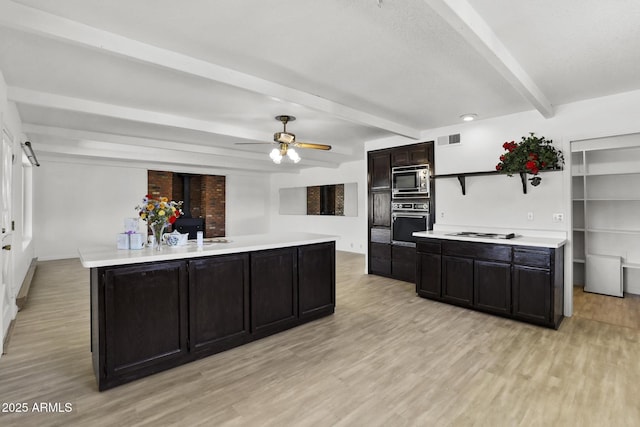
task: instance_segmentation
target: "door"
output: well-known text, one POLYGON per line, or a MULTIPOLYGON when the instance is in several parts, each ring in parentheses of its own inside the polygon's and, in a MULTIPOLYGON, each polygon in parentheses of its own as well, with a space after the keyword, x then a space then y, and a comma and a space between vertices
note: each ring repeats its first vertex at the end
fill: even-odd
POLYGON ((466 258, 449 256, 442 256, 442 263, 443 285, 442 294, 442 298, 452 303, 464 306, 471 306, 473 303, 473 288, 474 260, 470 258, 466 258))
POLYGON ((474 265, 474 289, 475 305, 479 309, 502 314, 511 314, 511 267, 510 263, 489 261, 475 260, 474 265))
POLYGON ((298 250, 299 308, 299 317, 303 320, 315 318, 334 312, 335 304, 335 242, 301 246, 298 250))
POLYGON ((191 351, 204 355, 213 354, 239 345, 250 340, 249 265, 249 254, 238 254, 203 258, 189 261, 189 322, 191 351))
POLYGON ((253 335, 261 337, 287 329, 297 323, 298 313, 298 300, 297 253, 295 248, 284 248, 252 252, 250 256, 251 280, 251 322, 253 335))
POLYGON ((17 292, 13 289, 12 278, 12 262, 10 249, 12 242, 11 210, 12 186, 12 161, 13 157, 12 148, 12 138, 6 130, 2 131, 2 144, 0 154, 1 173, 0 194, 0 237, 2 248, 0 251, 0 354, 3 349, 4 334, 15 314, 15 296, 17 292))

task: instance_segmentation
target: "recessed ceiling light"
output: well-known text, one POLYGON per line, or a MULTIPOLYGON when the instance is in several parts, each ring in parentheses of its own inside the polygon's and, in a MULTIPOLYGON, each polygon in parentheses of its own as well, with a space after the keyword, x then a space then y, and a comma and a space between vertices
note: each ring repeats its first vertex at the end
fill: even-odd
POLYGON ((477 114, 473 113, 467 113, 469 114, 464 114, 459 117, 464 121, 471 121, 475 120, 476 117, 477 119, 477 114))

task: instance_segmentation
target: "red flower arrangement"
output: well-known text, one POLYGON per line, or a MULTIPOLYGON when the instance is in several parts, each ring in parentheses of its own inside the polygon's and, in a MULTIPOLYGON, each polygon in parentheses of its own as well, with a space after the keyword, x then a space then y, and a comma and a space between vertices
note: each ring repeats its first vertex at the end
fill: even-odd
POLYGON ((523 137, 519 144, 514 141, 506 142, 501 146, 507 151, 499 157, 500 162, 496 166, 496 170, 509 176, 514 174, 527 173, 534 175, 530 180, 533 186, 540 185, 541 179, 538 174, 541 170, 554 169, 560 169, 564 163, 562 152, 551 145, 552 140, 546 140, 545 137, 537 137, 532 131, 529 136, 523 137))

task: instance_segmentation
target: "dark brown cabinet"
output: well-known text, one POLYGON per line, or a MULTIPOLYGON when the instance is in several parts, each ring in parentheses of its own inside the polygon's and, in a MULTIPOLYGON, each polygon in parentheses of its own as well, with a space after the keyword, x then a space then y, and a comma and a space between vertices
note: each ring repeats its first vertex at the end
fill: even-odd
POLYGON ((511 313, 511 264, 502 262, 474 260, 474 299, 476 307, 484 311, 493 312, 501 314, 507 314, 511 313))
POLYGON ((168 262, 161 265, 150 264, 113 268, 104 271, 102 276, 104 297, 97 305, 103 304, 104 321, 111 326, 102 332, 97 341, 92 343, 92 351, 102 354, 102 362, 98 368, 100 377, 107 384, 124 382, 129 378, 156 372, 181 363, 188 355, 188 328, 187 274, 185 262, 168 262))
POLYGON ((228 349, 333 313, 335 308, 335 242, 321 243, 226 255, 208 256, 186 260, 91 268, 90 276, 91 302, 91 346, 93 366, 100 391, 228 349))
POLYGON ((377 274, 385 276, 391 276, 391 243, 384 243, 370 242, 369 247, 369 271, 373 274, 377 274))
POLYGON ((513 315, 518 318, 527 321, 557 328, 562 319, 564 299, 563 281, 564 271, 564 253, 562 249, 523 247, 514 248, 513 283, 513 315))
POLYGON ((464 306, 469 306, 473 305, 473 286, 474 276, 473 259, 450 256, 442 256, 442 297, 445 301, 464 306))
POLYGON ((403 146, 393 149, 391 156, 391 167, 413 165, 431 163, 432 161, 429 155, 429 143, 420 143, 407 146, 403 146))
POLYGON ((391 245, 391 275, 396 279, 408 282, 415 283, 416 271, 416 251, 414 247, 410 247, 397 245, 391 245))
POLYGON ((251 320, 253 333, 262 336, 290 328, 296 321, 298 313, 298 283, 296 253, 295 248, 283 248, 255 252, 251 253, 251 320))
POLYGON ((298 311, 300 319, 312 319, 333 313, 335 305, 335 263, 335 242, 298 247, 298 269, 299 303, 298 311))
POLYGON ((369 155, 368 169, 369 171, 369 189, 391 189, 391 150, 381 150, 380 151, 374 152, 369 155))
MULTIPOLYGON (((391 244, 391 231, 392 223, 391 216, 392 194, 392 167, 430 163, 432 172, 434 167, 433 152, 434 154, 433 141, 368 152, 368 192, 369 210, 368 214, 369 246, 368 269, 370 273, 410 282, 416 282, 415 249, 408 250, 403 245, 391 244)), ((430 186, 431 198, 428 202, 430 206, 430 224, 433 224, 435 217, 435 187, 432 179, 430 186)))
POLYGON ((557 329, 563 318, 564 266, 564 248, 544 248, 434 239, 417 239, 417 274, 416 291, 419 296, 451 303, 557 329))
POLYGON ((191 260, 189 264, 190 338, 190 343, 192 351, 200 356, 216 353, 236 346, 248 341, 250 332, 249 273, 249 254, 239 254, 191 260))
POLYGON ((370 227, 391 227, 391 195, 390 191, 375 191, 370 193, 370 227))

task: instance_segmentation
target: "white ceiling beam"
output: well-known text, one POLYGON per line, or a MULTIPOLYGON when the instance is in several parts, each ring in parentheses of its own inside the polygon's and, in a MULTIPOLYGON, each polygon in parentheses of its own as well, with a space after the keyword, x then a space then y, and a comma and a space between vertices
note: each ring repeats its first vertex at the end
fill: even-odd
MULTIPOLYGON (((249 159, 263 162, 269 160, 266 153, 248 151, 205 145, 184 143, 165 140, 143 138, 113 134, 72 129, 24 123, 22 127, 23 132, 29 135, 39 135, 78 141, 97 141, 128 146, 191 152, 234 158, 249 159)), ((317 160, 309 159, 303 154, 302 165, 335 168, 340 164, 328 160, 317 160)), ((328 152, 322 154, 332 154, 328 152)))
MULTIPOLYGON (((7 90, 7 99, 17 103, 81 113, 87 113, 107 117, 139 122, 161 126, 169 126, 183 129, 194 130, 219 135, 223 135, 260 142, 265 142, 265 133, 256 131, 243 127, 239 127, 172 114, 147 110, 89 100, 10 86, 7 90)), ((332 147, 332 153, 348 156, 354 155, 354 150, 344 146, 332 147)))
POLYGON ((240 72, 172 51, 147 44, 39 10, 7 0, 0 0, 0 25, 47 37, 65 41, 169 69, 196 76, 301 105, 314 110, 340 117, 345 120, 385 130, 392 133, 416 139, 420 139, 420 130, 349 107, 333 101, 296 89, 240 72))
POLYGON ((554 114, 554 108, 545 95, 509 51, 485 21, 466 0, 425 0, 429 6, 453 28, 486 60, 527 100, 546 118, 551 118, 554 114))
MULTIPOLYGON (((269 173, 283 173, 282 166, 273 164, 269 158, 259 161, 208 155, 199 153, 178 152, 171 150, 143 147, 133 147, 125 145, 86 140, 76 141, 67 141, 33 138, 32 143, 37 154, 43 153, 50 154, 65 155, 75 158, 94 158, 132 162, 136 162, 140 165, 149 162, 179 166, 202 168, 208 167, 235 170, 246 170, 269 173)), ((297 166, 290 165, 297 169, 297 166)))

